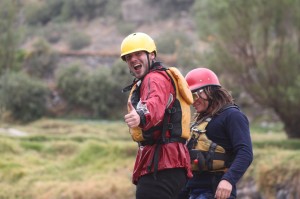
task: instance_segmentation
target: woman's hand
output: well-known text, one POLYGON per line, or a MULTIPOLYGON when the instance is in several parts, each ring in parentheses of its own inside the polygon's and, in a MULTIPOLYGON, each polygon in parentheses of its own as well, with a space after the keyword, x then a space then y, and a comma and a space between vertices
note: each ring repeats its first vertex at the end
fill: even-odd
POLYGON ((232 190, 232 186, 229 182, 225 180, 221 180, 216 190, 215 197, 217 199, 225 199, 229 198, 232 190))

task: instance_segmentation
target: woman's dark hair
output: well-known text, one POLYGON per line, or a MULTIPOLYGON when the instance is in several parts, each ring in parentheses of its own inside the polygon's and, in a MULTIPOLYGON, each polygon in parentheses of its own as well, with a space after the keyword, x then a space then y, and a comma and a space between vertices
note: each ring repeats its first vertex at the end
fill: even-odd
POLYGON ((207 97, 207 99, 202 99, 208 101, 208 107, 206 111, 201 113, 197 113, 195 116, 195 121, 201 120, 202 121, 206 119, 207 117, 211 117, 218 113, 221 109, 227 105, 232 105, 234 104, 234 100, 231 94, 225 88, 218 86, 207 86, 203 88, 202 88, 207 97))

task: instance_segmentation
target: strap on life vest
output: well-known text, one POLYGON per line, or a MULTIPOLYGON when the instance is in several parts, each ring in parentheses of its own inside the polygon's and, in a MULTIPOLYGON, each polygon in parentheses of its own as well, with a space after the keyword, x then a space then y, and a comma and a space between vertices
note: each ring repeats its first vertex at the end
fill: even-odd
POLYGON ((130 91, 133 87, 139 80, 138 79, 134 79, 132 83, 132 84, 129 85, 122 89, 122 93, 124 93, 130 91))
POLYGON ((151 161, 147 167, 147 171, 150 172, 153 164, 154 168, 153 173, 153 175, 156 180, 156 175, 158 170, 159 154, 161 147, 164 144, 172 143, 175 142, 186 143, 186 140, 183 138, 179 137, 177 138, 165 138, 164 140, 160 139, 155 141, 155 142, 150 143, 146 141, 141 142, 141 144, 142 146, 147 145, 152 145, 156 144, 155 148, 154 155, 151 161))
MULTIPOLYGON (((165 144, 173 142, 177 142, 186 143, 186 139, 179 137, 172 137, 172 134, 170 135, 171 137, 169 138, 166 137, 166 133, 168 129, 171 130, 173 129, 175 124, 169 123, 169 120, 170 116, 178 111, 175 106, 170 108, 167 108, 166 107, 164 116, 163 121, 161 128, 162 130, 161 139, 154 141, 156 142, 153 142, 157 144, 155 150, 152 160, 148 166, 147 167, 149 173, 151 170, 152 164, 154 167, 153 175, 156 180, 156 175, 158 170, 158 166, 159 158, 160 151, 162 144, 165 144)), ((144 144, 146 143, 145 141, 144 144)))
POLYGON ((191 138, 189 142, 188 141, 187 146, 188 150, 192 150, 196 145, 199 137, 201 133, 205 133, 206 131, 206 127, 211 119, 212 118, 206 118, 204 122, 202 122, 198 127, 200 128, 192 127, 191 131, 193 132, 197 132, 197 136, 193 133, 191 138))

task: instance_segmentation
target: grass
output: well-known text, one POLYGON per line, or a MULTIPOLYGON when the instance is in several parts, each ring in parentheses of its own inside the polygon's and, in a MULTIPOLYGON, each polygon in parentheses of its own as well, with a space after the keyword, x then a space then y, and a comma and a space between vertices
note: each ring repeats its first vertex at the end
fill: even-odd
MULTIPOLYGON (((131 182, 131 176, 137 148, 136 143, 132 142, 125 124, 121 122, 74 120, 65 120, 43 119, 27 125, 0 124, 0 157, 0 199, 47 199, 51 198, 64 199, 115 199, 119 198, 128 199, 134 198, 135 187, 131 182), (28 133, 26 136, 10 136, 3 132, 13 129, 28 133)), ((251 126, 251 133, 254 151, 254 161, 243 178, 243 180, 251 179, 255 181, 260 191, 267 198, 275 198, 277 188, 288 186, 290 190, 297 192, 297 185, 300 180, 300 140, 288 140, 283 132, 280 123, 269 126, 251 126)))
POLYGON ((300 140, 298 139, 289 140, 284 132, 281 124, 274 124, 274 125, 262 127, 257 125, 251 126, 251 136, 253 145, 254 157, 253 162, 246 173, 243 179, 253 179, 262 194, 267 198, 271 199, 276 198, 277 192, 281 190, 278 188, 285 188, 293 195, 300 194, 299 190, 297 190, 300 179, 300 140))
POLYGON ((136 150, 136 144, 132 142, 129 136, 127 127, 120 122, 75 121, 43 119, 29 125, 11 126, 7 124, 1 124, 0 128, 5 129, 13 128, 27 133, 27 136, 20 137, 16 137, 5 135, 0 135, 0 199, 4 198, 15 199, 20 198, 24 199, 61 198, 65 199, 96 198, 102 199, 109 198, 133 198, 134 191, 134 187, 131 183, 131 176, 136 150))

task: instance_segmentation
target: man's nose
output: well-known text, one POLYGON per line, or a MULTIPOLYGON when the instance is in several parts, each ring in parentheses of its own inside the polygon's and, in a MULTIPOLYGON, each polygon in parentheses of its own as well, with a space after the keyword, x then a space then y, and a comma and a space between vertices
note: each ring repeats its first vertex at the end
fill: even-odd
POLYGON ((131 60, 137 60, 137 55, 134 54, 131 56, 131 60))

